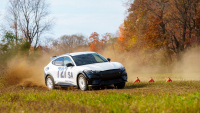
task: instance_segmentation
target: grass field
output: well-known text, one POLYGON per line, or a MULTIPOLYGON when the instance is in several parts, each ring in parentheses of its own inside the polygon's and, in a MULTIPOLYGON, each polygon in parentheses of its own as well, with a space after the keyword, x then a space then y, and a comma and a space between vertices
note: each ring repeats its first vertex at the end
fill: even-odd
POLYGON ((4 86, 2 83, 0 86, 0 112, 62 112, 108 112, 115 113, 138 112, 191 112, 193 113, 200 112, 200 81, 174 81, 170 83, 166 83, 159 81, 161 82, 149 83, 145 82, 141 83, 127 83, 125 89, 112 89, 112 86, 110 89, 100 90, 82 91, 78 89, 71 88, 63 89, 58 89, 50 91, 43 87, 33 87, 11 86, 4 86))

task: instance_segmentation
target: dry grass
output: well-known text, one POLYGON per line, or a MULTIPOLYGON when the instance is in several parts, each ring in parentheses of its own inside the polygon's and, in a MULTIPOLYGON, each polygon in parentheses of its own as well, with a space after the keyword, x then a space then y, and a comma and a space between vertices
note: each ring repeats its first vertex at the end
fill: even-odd
POLYGON ((116 113, 123 112, 200 112, 200 81, 174 81, 170 83, 166 83, 162 81, 157 81, 159 82, 151 83, 144 82, 140 83, 127 83, 125 89, 110 89, 100 90, 82 91, 78 89, 69 88, 65 89, 59 89, 50 91, 44 87, 34 87, 12 86, 6 87, 1 84, 0 89, 0 112, 111 112, 116 113))

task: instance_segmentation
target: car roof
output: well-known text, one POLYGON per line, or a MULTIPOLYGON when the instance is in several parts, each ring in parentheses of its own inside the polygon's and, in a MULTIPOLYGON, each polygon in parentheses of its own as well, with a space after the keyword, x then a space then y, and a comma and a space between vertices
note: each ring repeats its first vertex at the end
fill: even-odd
POLYGON ((66 55, 74 56, 84 54, 91 54, 96 52, 75 52, 73 53, 69 53, 66 55))
POLYGON ((56 56, 58 55, 50 57, 51 61, 60 57, 67 56, 74 56, 84 54, 88 54, 97 53, 95 52, 76 52, 72 53, 69 53, 61 55, 56 56))
POLYGON ((61 55, 60 55, 56 57, 67 56, 74 56, 84 54, 88 54, 97 53, 95 52, 75 52, 73 53, 68 53, 61 55))

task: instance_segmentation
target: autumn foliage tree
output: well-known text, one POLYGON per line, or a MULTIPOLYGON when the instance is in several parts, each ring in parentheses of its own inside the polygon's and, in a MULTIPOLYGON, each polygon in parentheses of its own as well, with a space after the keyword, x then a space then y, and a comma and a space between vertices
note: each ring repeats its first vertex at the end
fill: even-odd
POLYGON ((165 51, 167 58, 172 61, 172 55, 176 55, 179 61, 183 52, 189 48, 196 45, 199 40, 200 33, 199 32, 199 6, 200 8, 199 0, 134 0, 134 2, 130 4, 128 11, 128 15, 124 21, 123 28, 121 25, 119 29, 120 33, 119 38, 118 38, 122 43, 124 50, 131 51, 135 51, 136 49, 143 48, 156 49, 160 50, 165 51))
POLYGON ((96 32, 93 32, 89 38, 89 44, 88 42, 89 48, 91 51, 99 51, 103 49, 104 49, 105 46, 110 37, 109 33, 107 33, 101 38, 103 39, 100 39, 100 35, 96 32))
POLYGON ((125 50, 128 45, 128 41, 126 39, 125 41, 124 34, 124 24, 122 23, 119 27, 119 32, 118 36, 119 34, 118 41, 120 47, 118 48, 122 51, 125 50))
POLYGON ((99 40, 99 34, 95 32, 93 32, 89 38, 89 44, 88 42, 90 50, 92 51, 96 51, 100 50, 102 45, 99 40))

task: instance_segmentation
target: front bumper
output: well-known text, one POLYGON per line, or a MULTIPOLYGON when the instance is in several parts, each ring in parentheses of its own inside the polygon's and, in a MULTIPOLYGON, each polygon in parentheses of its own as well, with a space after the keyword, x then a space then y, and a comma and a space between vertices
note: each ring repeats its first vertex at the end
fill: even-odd
POLYGON ((119 69, 115 69, 117 70, 113 70, 101 71, 100 73, 96 74, 87 74, 85 73, 88 79, 87 80, 88 86, 92 87, 95 86, 103 86, 115 84, 126 82, 127 82, 127 72, 125 70, 123 71, 119 69))

